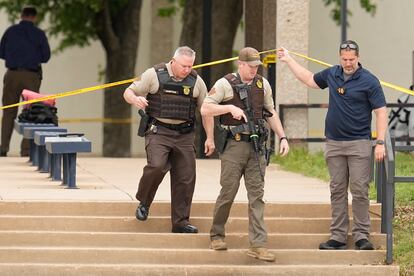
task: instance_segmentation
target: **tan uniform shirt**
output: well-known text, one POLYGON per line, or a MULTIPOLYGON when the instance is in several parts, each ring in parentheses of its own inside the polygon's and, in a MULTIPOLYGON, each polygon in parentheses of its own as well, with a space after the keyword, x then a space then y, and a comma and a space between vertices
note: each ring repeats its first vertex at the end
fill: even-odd
MULTIPOLYGON (((217 104, 228 101, 233 98, 233 89, 227 79, 221 77, 214 85, 203 102, 217 104)), ((272 90, 270 84, 267 79, 263 77, 264 99, 264 106, 269 112, 274 108, 274 104, 272 96, 272 90)), ((237 73, 232 73, 235 75, 237 73)))
MULTIPOLYGON (((152 66, 144 72, 139 80, 133 82, 128 88, 132 90, 137 96, 141 96, 146 97, 148 93, 153 94, 158 93, 159 85, 158 78, 155 70, 152 66)), ((198 75, 193 91, 193 97, 197 99, 197 109, 201 109, 200 108, 205 98, 207 93, 207 89, 203 79, 198 75)), ((159 118, 155 118, 165 123, 175 124, 185 122, 181 120, 159 118)), ((165 64, 169 74, 175 81, 171 66, 171 62, 165 64)))

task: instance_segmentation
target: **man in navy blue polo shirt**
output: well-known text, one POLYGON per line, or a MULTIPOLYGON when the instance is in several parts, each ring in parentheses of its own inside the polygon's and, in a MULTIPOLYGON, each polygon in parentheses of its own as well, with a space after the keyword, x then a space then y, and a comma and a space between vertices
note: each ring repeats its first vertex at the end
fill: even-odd
MULTIPOLYGON (((22 9, 21 20, 19 23, 8 28, 3 35, 0 42, 0 58, 5 60, 5 64, 8 69, 4 77, 4 81, 2 101, 3 106, 19 102, 22 90, 26 89, 38 92, 40 87, 42 76, 41 63, 46 63, 50 57, 50 48, 45 33, 34 25, 36 21, 37 12, 34 7, 26 7, 22 9)), ((3 109, 1 133, 1 139, 0 156, 6 156, 9 149, 10 140, 13 132, 14 120, 17 115, 18 108, 3 109)), ((24 156, 28 155, 29 149, 29 145, 28 141, 24 139, 21 146, 21 155, 24 156)))
POLYGON ((345 249, 349 225, 348 206, 348 184, 352 195, 352 201, 353 221, 352 234, 356 249, 367 250, 372 250, 373 246, 369 239, 370 220, 369 213, 369 200, 368 195, 370 176, 371 151, 372 147, 371 136, 371 130, 372 110, 375 114, 377 137, 375 148, 375 159, 379 161, 383 159, 385 154, 384 138, 387 125, 386 102, 379 80, 359 63, 359 47, 355 41, 347 40, 340 44, 339 54, 341 59, 339 64, 314 74, 296 62, 285 48, 278 49, 278 58, 287 64, 296 77, 298 79, 310 88, 329 88, 329 105, 325 123, 325 129, 326 143, 325 156, 330 176, 331 206, 332 213, 331 236, 328 241, 320 244, 319 249, 345 249))

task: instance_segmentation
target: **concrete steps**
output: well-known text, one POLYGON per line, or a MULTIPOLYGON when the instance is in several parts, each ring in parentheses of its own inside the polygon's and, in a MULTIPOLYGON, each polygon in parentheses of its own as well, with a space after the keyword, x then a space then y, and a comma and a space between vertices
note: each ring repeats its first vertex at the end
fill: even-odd
MULTIPOLYGON (((144 223, 138 223, 135 217, 101 217, 79 216, 10 216, 0 215, 0 230, 6 230, 21 229, 39 231, 46 231, 50 229, 57 231, 65 231, 120 232, 140 232, 144 233, 149 232, 154 232, 169 233, 171 230, 171 221, 169 217, 162 217, 152 216, 144 223)), ((330 222, 330 218, 288 218, 278 217, 276 218, 266 218, 266 227, 269 232, 284 233, 326 233, 326 229, 329 229, 330 222)), ((246 232, 248 228, 248 219, 244 217, 231 217, 225 227, 228 232, 246 232)), ((201 217, 192 217, 191 223, 197 226, 202 234, 209 232, 213 218, 201 217)), ((371 221, 372 232, 380 233, 380 220, 377 218, 371 221)))
POLYGON ((266 224, 268 231, 268 247, 276 256, 276 263, 269 263, 250 258, 245 254, 249 245, 247 232, 248 226, 246 204, 240 203, 235 204, 226 228, 229 250, 218 252, 209 249, 209 230, 211 225, 214 202, 193 202, 191 222, 199 228, 200 234, 171 234, 170 204, 166 202, 155 203, 151 206, 149 219, 145 222, 137 221, 134 216, 137 203, 125 202, 33 202, 0 201, 0 275, 388 275, 398 275, 398 266, 382 266, 385 256, 385 235, 380 234, 380 205, 375 204, 371 206, 372 229, 371 238, 376 250, 372 251, 353 251, 352 236, 348 238, 348 250, 334 251, 325 251, 317 250, 318 244, 329 239, 330 209, 329 204, 286 204, 266 203, 266 224))
MULTIPOLYGON (((0 231, 0 245, 10 247, 34 246, 37 247, 105 247, 156 248, 198 249, 205 249, 209 247, 209 233, 200 233, 196 235, 187 235, 168 233, 136 233, 114 232, 72 232, 50 231, 0 231)), ((315 249, 318 244, 325 241, 330 238, 328 234, 308 234, 304 233, 296 234, 280 234, 272 233, 268 235, 268 247, 274 249, 315 249)), ((248 235, 245 233, 231 233, 226 236, 226 241, 229 247, 235 249, 245 249, 248 242, 248 235)), ((379 234, 372 234, 371 240, 377 249, 384 249, 385 239, 385 235, 379 234)), ((348 248, 353 250, 352 238, 350 234, 348 248)))
MULTIPOLYGON (((70 216, 133 216, 137 207, 137 203, 133 202, 81 202, 61 201, 57 202, 51 201, 31 201, 27 202, 17 201, 0 201, 0 215, 15 215, 70 216)), ((268 203, 265 207, 265 217, 297 217, 301 218, 314 217, 326 217, 330 218, 330 204, 309 203, 275 204, 268 203)), ((198 202, 192 205, 191 216, 194 217, 212 216, 214 207, 214 202, 198 202)), ((150 216, 170 216, 170 202, 157 202, 157 204, 152 205, 150 211, 150 216)), ((247 206, 245 203, 235 202, 232 207, 230 217, 247 216, 247 206)), ((381 217, 381 204, 371 203, 370 210, 371 217, 381 217)), ((352 209, 349 207, 349 213, 352 214, 352 209)))
POLYGON ((161 264, 155 265, 145 265, 101 264, 97 265, 77 264, 76 265, 45 263, 39 264, 27 263, 23 264, 7 263, 0 263, 0 270, 3 275, 19 275, 23 276, 42 275, 62 275, 71 276, 88 275, 111 276, 115 275, 130 276, 142 275, 143 276, 157 276, 161 275, 178 276, 186 275, 191 276, 208 276, 212 275, 219 276, 237 275, 252 276, 260 275, 307 276, 329 276, 336 275, 359 276, 398 275, 398 267, 394 266, 362 265, 331 265, 327 266, 323 265, 277 265, 261 264, 256 266, 238 265, 229 266, 227 265, 165 265, 161 264))
MULTIPOLYGON (((226 251, 216 252, 207 248, 205 249, 192 249, 164 248, 160 249, 148 248, 128 248, 120 247, 104 248, 52 247, 0 247, 0 258, 2 262, 13 263, 29 262, 40 263, 62 263, 85 264, 106 264, 110 263, 121 264, 174 264, 193 265, 198 264, 247 265, 263 265, 263 262, 249 257, 245 254, 246 249, 230 249, 226 251)), ((360 265, 367 264, 381 264, 384 254, 384 250, 366 251, 342 250, 340 251, 330 252, 313 249, 309 250, 299 249, 295 249, 285 250, 281 249, 279 250, 271 250, 276 256, 276 260, 275 264, 294 265, 306 264, 310 265, 337 264, 347 265, 352 264, 360 265)))

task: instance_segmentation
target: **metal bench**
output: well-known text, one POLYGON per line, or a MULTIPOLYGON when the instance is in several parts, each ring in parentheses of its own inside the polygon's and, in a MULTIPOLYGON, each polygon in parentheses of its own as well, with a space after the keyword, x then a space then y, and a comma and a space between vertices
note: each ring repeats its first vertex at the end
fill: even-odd
POLYGON ((62 128, 62 129, 56 131, 50 132, 46 131, 35 131, 34 136, 34 142, 38 150, 38 170, 41 172, 51 172, 50 168, 51 160, 51 155, 46 151, 45 142, 45 138, 48 137, 56 137, 63 133, 67 133, 67 130, 62 128))
POLYGON ((28 123, 24 123, 20 122, 16 119, 15 118, 14 124, 14 128, 19 134, 23 135, 23 131, 25 127, 32 127, 39 126, 52 127, 56 125, 52 124, 46 124, 28 123))
POLYGON ((36 145, 34 142, 34 135, 35 131, 46 131, 53 132, 60 131, 64 130, 66 132, 67 130, 60 127, 54 126, 45 126, 42 125, 38 126, 25 126, 23 129, 23 136, 24 138, 29 140, 30 144, 30 156, 29 161, 32 161, 33 166, 37 166, 39 161, 38 156, 38 150, 36 145))
POLYGON ((47 152, 52 155, 52 161, 51 165, 52 175, 52 180, 61 180, 61 161, 63 157, 63 185, 67 185, 67 188, 73 189, 77 189, 76 182, 76 156, 78 152, 91 152, 91 141, 83 137, 83 134, 59 134, 59 137, 45 137, 45 143, 47 152), (76 137, 71 137, 73 135, 76 137))
MULTIPOLYGON (((23 136, 24 134, 24 128, 29 127, 53 127, 56 125, 52 124, 43 124, 33 123, 19 122, 18 119, 15 119, 14 124, 14 128, 16 131, 17 132, 23 136)), ((33 156, 29 155, 29 162, 32 161, 32 157, 33 156)), ((30 147, 32 147, 31 145, 30 147)))

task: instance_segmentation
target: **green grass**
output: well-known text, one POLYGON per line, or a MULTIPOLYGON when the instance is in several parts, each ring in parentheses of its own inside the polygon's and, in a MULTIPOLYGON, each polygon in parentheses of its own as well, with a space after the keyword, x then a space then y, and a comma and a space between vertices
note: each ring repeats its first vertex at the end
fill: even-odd
MULTIPOLYGON (((414 183, 396 183, 396 206, 394 224, 394 260, 400 267, 400 275, 414 275, 414 183)), ((287 157, 283 158, 278 156, 272 156, 272 163, 276 163, 282 168, 289 171, 300 173, 306 176, 315 177, 329 182, 329 175, 322 151, 312 153, 302 147, 292 147, 287 157)), ((396 176, 414 176, 414 154, 408 154, 398 153, 396 156, 396 176)), ((376 199, 375 185, 371 182, 370 195, 370 199, 376 199)))
POLYGON ((300 147, 293 147, 289 152, 288 156, 284 157, 276 156, 272 156, 271 163, 276 163, 280 165, 283 169, 294 172, 300 173, 304 175, 321 179, 325 181, 329 181, 329 175, 325 163, 323 152, 320 151, 315 153, 310 154, 306 148, 300 147))

